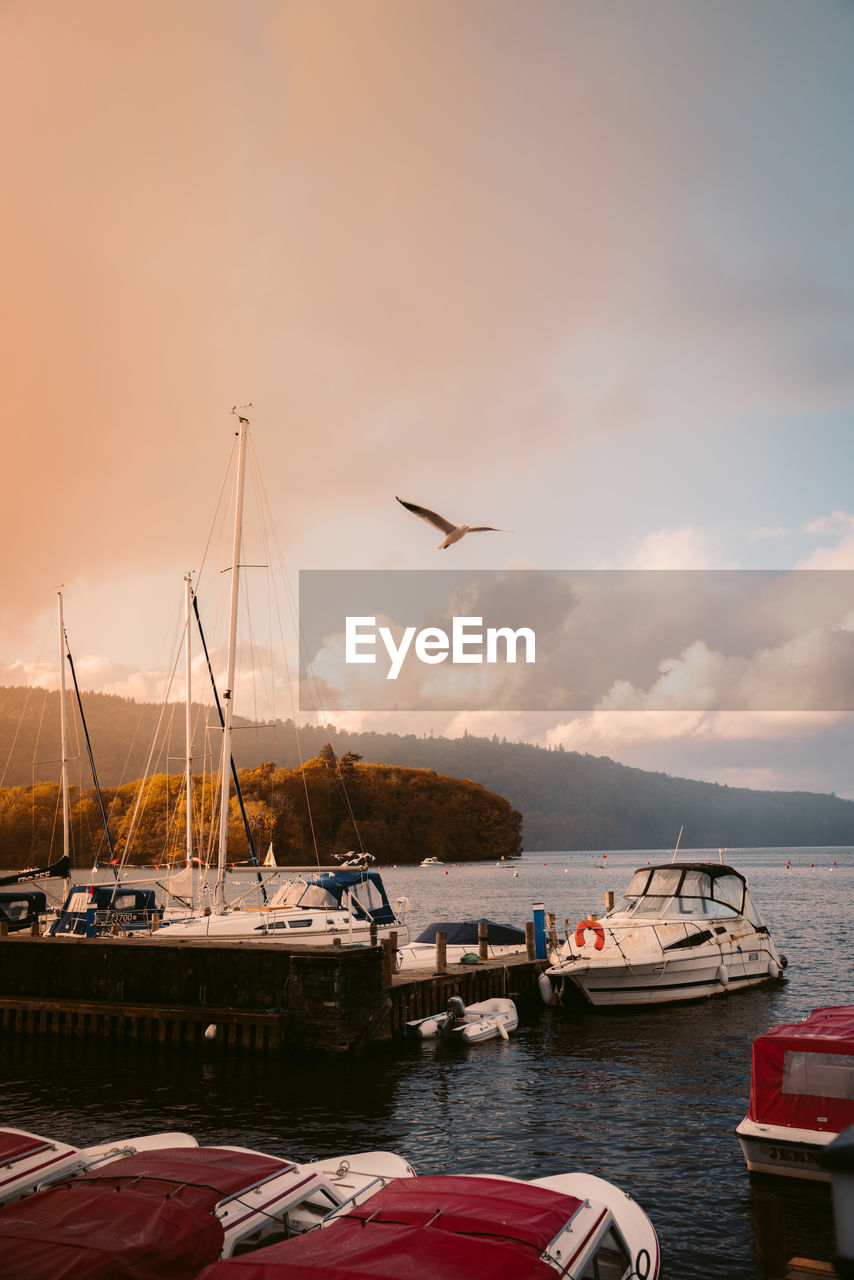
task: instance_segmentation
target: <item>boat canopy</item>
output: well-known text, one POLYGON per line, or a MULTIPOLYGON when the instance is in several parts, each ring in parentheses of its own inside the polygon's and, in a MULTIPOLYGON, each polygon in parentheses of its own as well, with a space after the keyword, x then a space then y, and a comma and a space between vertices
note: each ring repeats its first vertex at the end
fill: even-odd
POLYGON ((634 917, 648 917, 680 919, 684 917, 725 919, 743 915, 757 928, 766 928, 752 903, 745 878, 731 867, 721 864, 676 863, 637 869, 617 909, 634 917))
POLYGON ((753 1041, 749 1118, 756 1123, 781 1125, 830 1132, 839 1132, 854 1123, 854 1005, 817 1008, 802 1022, 774 1027, 753 1041))
MULTIPOLYGON (((519 1181, 456 1175, 396 1179, 361 1206, 321 1230, 207 1267, 200 1280, 278 1280, 284 1274, 291 1280, 411 1280, 471 1280, 471 1276, 488 1276, 492 1280, 555 1280, 556 1269, 541 1257, 585 1203, 572 1196, 519 1181)), ((557 1256, 556 1261, 567 1269, 573 1258, 557 1256)))
MULTIPOLYGON (((418 943, 435 943, 437 932, 445 932, 448 945, 478 945, 478 928, 480 921, 475 920, 452 922, 434 922, 427 926, 414 941, 418 943)), ((496 923, 490 920, 485 920, 488 930, 488 941, 495 945, 514 945, 525 946, 525 931, 509 924, 496 923)))
POLYGON ((47 911, 46 895, 43 891, 21 890, 0 892, 0 922, 5 922, 11 931, 21 930, 29 926, 47 911))
POLYGON ((113 925, 127 929, 150 927, 153 917, 162 915, 153 889, 130 888, 117 882, 112 884, 76 885, 71 888, 58 918, 51 927, 50 934, 70 933, 85 936, 93 936, 100 931, 109 930, 113 925))
POLYGON ((224 1198, 237 1196, 271 1175, 292 1167, 283 1161, 253 1153, 211 1148, 173 1148, 127 1157, 104 1168, 0 1208, 0 1250, 5 1274, 35 1280, 174 1280, 184 1280, 220 1256, 225 1233, 213 1210, 224 1198))
POLYGON ((389 903, 381 877, 377 871, 349 869, 304 874, 282 886, 270 903, 272 909, 337 909, 348 905, 357 919, 368 919, 381 925, 395 923, 394 913, 389 903))

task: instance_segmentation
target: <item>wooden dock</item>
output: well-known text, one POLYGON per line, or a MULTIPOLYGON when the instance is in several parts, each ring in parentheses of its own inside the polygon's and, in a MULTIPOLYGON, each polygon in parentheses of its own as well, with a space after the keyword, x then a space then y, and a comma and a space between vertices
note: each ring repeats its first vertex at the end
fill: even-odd
POLYGON ((497 996, 510 996, 523 1013, 541 1007, 537 981, 544 963, 525 959, 484 960, 475 965, 450 965, 441 976, 425 970, 392 975, 388 947, 292 947, 268 943, 153 942, 142 938, 57 939, 16 934, 0 938, 0 1029, 4 1033, 111 1039, 253 1053, 311 1052, 356 1053, 404 1035, 406 1021, 443 1011, 452 995, 459 995, 466 1004, 497 996))

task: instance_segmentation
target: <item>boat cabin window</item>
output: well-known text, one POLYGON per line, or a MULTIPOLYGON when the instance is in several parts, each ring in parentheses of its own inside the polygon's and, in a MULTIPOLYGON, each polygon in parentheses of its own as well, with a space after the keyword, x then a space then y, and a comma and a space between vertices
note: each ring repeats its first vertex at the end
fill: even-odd
POLYGON ((854 1055, 817 1053, 798 1051, 786 1051, 784 1056, 782 1093, 841 1099, 854 1100, 854 1055))
POLYGON ((137 895, 134 891, 117 894, 109 900, 109 906, 115 910, 132 910, 138 907, 144 909, 144 903, 138 903, 137 895))
POLYGON ((742 903, 744 895, 744 882, 737 876, 720 876, 715 879, 714 886, 714 896, 717 901, 730 906, 738 912, 742 911, 742 903))
POLYGON ((4 918, 9 921, 17 921, 26 918, 28 913, 28 902, 24 899, 19 900, 9 901, 0 904, 0 918, 4 918))
POLYGON ((631 1259, 627 1248, 615 1226, 612 1226, 603 1237, 595 1254, 591 1257, 582 1273, 582 1280, 621 1280, 631 1269, 631 1259))
POLYGON ((382 895, 372 881, 365 881, 353 890, 353 898, 366 915, 371 916, 384 907, 382 895))

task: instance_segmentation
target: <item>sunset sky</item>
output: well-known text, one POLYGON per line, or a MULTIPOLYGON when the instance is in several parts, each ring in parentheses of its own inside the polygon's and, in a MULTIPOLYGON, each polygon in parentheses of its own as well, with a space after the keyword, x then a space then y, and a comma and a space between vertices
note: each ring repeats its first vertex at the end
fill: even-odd
MULTIPOLYGON (((2 178, 3 575, 0 684, 56 683, 55 588, 63 583, 67 626, 85 687, 157 700, 171 660, 183 573, 199 568, 234 435, 233 405, 250 402, 253 439, 284 560, 294 582, 300 569, 854 568, 854 5, 843 0, 195 0, 2 0, 0 7, 2 178), (463 521, 512 531, 476 535, 439 554, 439 536, 396 504, 395 494, 463 521)), ((631 764, 725 783, 854 793, 854 723, 850 714, 632 710, 607 700, 587 714, 332 715, 336 723, 405 731, 482 732, 603 754, 631 764)), ((853 602, 822 627, 822 641, 852 631, 853 602)))

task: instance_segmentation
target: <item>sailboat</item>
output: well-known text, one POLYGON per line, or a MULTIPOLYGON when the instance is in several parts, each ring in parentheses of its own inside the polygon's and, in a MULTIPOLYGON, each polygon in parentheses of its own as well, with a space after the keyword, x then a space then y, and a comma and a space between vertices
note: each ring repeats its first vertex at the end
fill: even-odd
POLYGON ((154 936, 159 941, 174 943, 202 939, 220 940, 285 941, 290 945, 368 944, 396 933, 400 945, 409 941, 409 931, 391 906, 379 871, 366 867, 298 868, 269 901, 254 907, 229 902, 226 889, 231 781, 237 779, 232 758, 232 744, 238 607, 241 560, 246 459, 249 436, 249 420, 240 413, 234 498, 226 687, 220 698, 222 731, 220 774, 220 801, 217 864, 212 907, 181 917, 164 915, 154 936))

